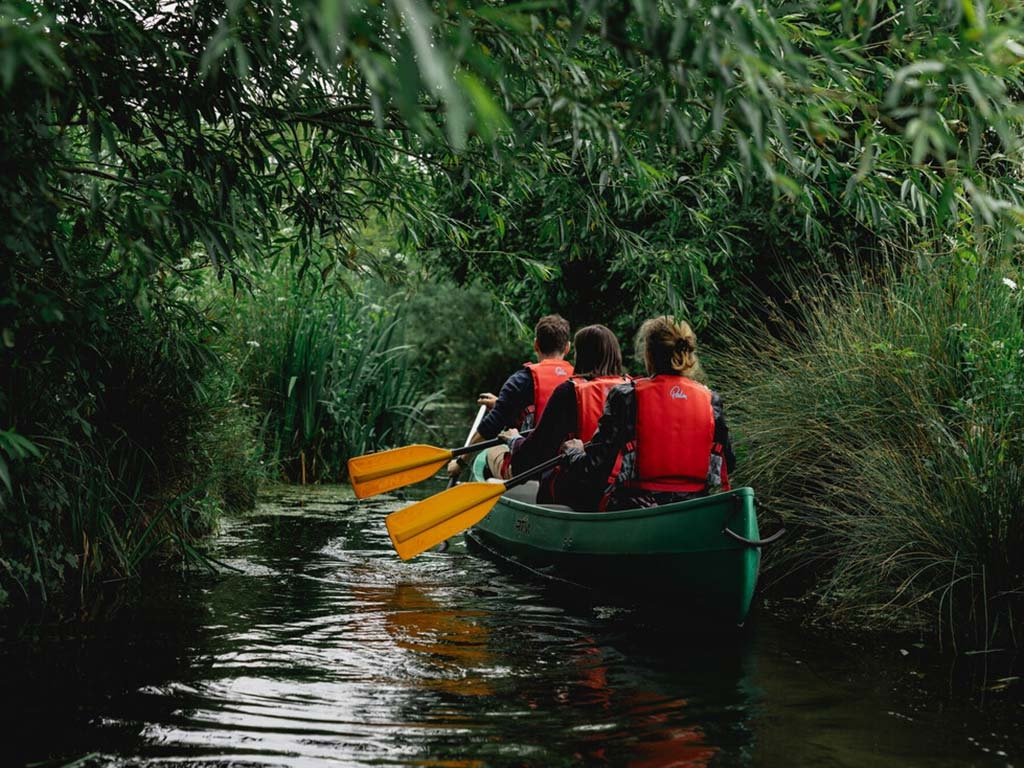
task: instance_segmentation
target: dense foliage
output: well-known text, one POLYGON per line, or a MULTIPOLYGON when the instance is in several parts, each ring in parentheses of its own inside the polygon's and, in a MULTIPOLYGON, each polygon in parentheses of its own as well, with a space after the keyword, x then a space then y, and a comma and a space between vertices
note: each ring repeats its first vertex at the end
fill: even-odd
POLYGON ((234 388, 239 406, 259 416, 262 457, 271 475, 300 483, 344 480, 346 460, 384 445, 401 445, 426 429, 425 414, 439 396, 424 379, 424 365, 402 341, 409 314, 394 297, 331 292, 315 280, 298 280, 286 269, 283 276, 264 273, 252 291, 230 297, 214 295, 213 307, 229 331, 221 342, 224 359, 232 365, 234 388))
POLYGON ((431 174, 440 199, 453 214, 448 231, 435 241, 433 266, 456 276, 484 273, 498 292, 533 314, 552 306, 563 310, 577 323, 608 319, 625 331, 653 312, 675 307, 704 327, 724 304, 750 310, 750 283, 771 290, 781 276, 835 270, 885 254, 910 261, 917 250, 944 250, 943 234, 978 224, 1014 232, 1020 217, 1020 77, 1019 8, 999 6, 984 17, 964 3, 803 3, 782 5, 691 3, 650 4, 628 19, 605 18, 604 37, 542 24, 546 36, 513 41, 491 30, 487 41, 507 65, 503 91, 514 128, 498 153, 480 145, 450 162, 446 174, 431 174))
MULTIPOLYGON (((482 285, 524 329, 542 312, 559 310, 576 325, 601 320, 627 336, 644 316, 673 308, 716 336, 773 319, 761 296, 784 298, 783 274, 803 279, 892 264, 891 279, 938 280, 943 290, 914 294, 939 306, 961 295, 974 277, 955 270, 948 279, 920 265, 985 250, 1012 273, 1019 261, 1021 8, 958 2, 719 3, 697 0, 502 4, 480 0, 334 3, 309 0, 155 2, 0 0, 0 341, 0 589, 30 601, 102 573, 130 574, 168 542, 188 551, 225 499, 249 500, 259 457, 281 459, 287 474, 335 476, 347 453, 401 438, 439 382, 455 393, 495 387, 500 360, 520 339, 474 349, 460 303, 439 301, 421 286, 482 285), (365 297, 369 273, 378 273, 420 311, 444 305, 439 322, 462 324, 463 345, 432 340, 421 329, 391 337, 396 314, 366 310, 387 294, 365 297), (409 377, 384 394, 351 373, 392 365, 398 355, 409 377), (426 383, 400 348, 410 338, 428 365, 477 364, 426 383), (409 258, 368 246, 365 231, 384 225, 409 258), (387 422, 393 403, 410 421, 387 422), (237 291, 242 308, 223 314, 237 291), (210 275, 224 294, 209 298, 210 275)), ((972 376, 962 376, 933 406, 972 401, 972 376)), ((797 346, 816 343, 814 316, 799 315, 797 346)), ((785 370, 793 355, 786 346, 776 360, 785 370)), ((995 464, 1017 461, 1007 448, 995 464)))
POLYGON ((793 532, 780 551, 771 552, 767 579, 804 590, 812 597, 813 615, 856 625, 940 628, 939 637, 966 638, 976 647, 1012 641, 1024 595, 1024 432, 1024 265, 992 253, 965 250, 921 264, 919 270, 880 281, 859 277, 802 286, 800 298, 783 311, 800 323, 787 329, 747 328, 713 359, 720 385, 733 394, 730 406, 744 448, 738 476, 789 522, 793 532))

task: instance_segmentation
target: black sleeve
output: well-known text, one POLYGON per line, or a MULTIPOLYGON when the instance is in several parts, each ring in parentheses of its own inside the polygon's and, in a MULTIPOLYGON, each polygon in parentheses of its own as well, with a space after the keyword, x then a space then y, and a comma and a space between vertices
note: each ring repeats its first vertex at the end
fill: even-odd
POLYGON ((516 425, 522 412, 533 403, 533 377, 530 371, 524 367, 519 369, 509 376, 503 385, 498 395, 497 402, 480 423, 477 432, 486 440, 494 438, 503 430, 516 425))
POLYGON ((613 469, 617 456, 632 438, 635 428, 635 402, 633 386, 629 383, 614 387, 610 390, 594 436, 584 452, 572 455, 568 461, 567 476, 572 483, 591 490, 603 489, 613 469))
POLYGON ((724 411, 724 405, 721 398, 717 393, 712 392, 712 404, 714 415, 715 428, 714 433, 714 442, 723 446, 723 454, 727 469, 731 472, 735 464, 735 456, 726 422, 724 411))
POLYGON ((576 428, 577 420, 577 407, 574 386, 570 380, 555 387, 534 430, 525 439, 516 442, 513 448, 512 468, 513 474, 517 475, 556 455, 562 444, 576 428))

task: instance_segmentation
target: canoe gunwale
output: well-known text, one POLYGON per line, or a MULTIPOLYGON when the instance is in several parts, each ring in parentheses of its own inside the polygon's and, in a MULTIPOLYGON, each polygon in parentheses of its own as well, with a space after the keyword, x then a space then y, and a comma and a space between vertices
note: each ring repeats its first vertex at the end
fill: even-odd
MULTIPOLYGON (((603 546, 593 550, 577 539, 587 540, 587 531, 623 530, 621 525, 645 521, 655 524, 664 532, 666 525, 674 527, 684 518, 707 513, 725 515, 724 522, 714 528, 718 535, 714 539, 701 541, 691 540, 681 549, 673 538, 660 541, 665 548, 646 546, 642 550, 645 555, 669 556, 706 554, 761 549, 756 540, 746 538, 728 528, 729 523, 747 514, 749 507, 744 494, 728 500, 730 510, 724 513, 719 510, 727 500, 719 498, 716 504, 693 505, 693 500, 652 508, 620 511, 615 513, 567 512, 545 508, 502 496, 490 514, 472 528, 503 539, 507 533, 507 526, 492 524, 494 514, 512 514, 521 520, 546 520, 564 532, 569 531, 572 539, 577 540, 572 550, 575 555, 593 555, 604 556, 610 554, 603 546)), ((569 554, 561 539, 535 541, 530 545, 539 552, 569 554)), ((638 552, 618 552, 619 555, 638 556, 638 552)))
MULTIPOLYGON (((530 502, 504 494, 499 501, 500 506, 536 517, 547 518, 574 525, 603 525, 630 520, 634 521, 659 517, 698 514, 728 503, 733 507, 723 525, 721 532, 737 543, 750 547, 759 548, 775 541, 783 535, 785 530, 781 529, 764 539, 751 539, 743 536, 729 527, 735 518, 742 513, 753 496, 753 488, 745 486, 730 490, 660 506, 610 511, 579 511, 530 502)), ((485 460, 481 454, 474 463, 473 469, 477 479, 481 478, 485 460)))
MULTIPOLYGON (((576 584, 600 594, 630 601, 681 602, 690 612, 712 614, 742 624, 749 610, 756 585, 762 552, 753 489, 747 486, 661 506, 604 512, 583 512, 540 504, 503 493, 489 513, 466 532, 470 541, 500 559, 550 581, 576 584)), ((482 478, 483 458, 478 457, 473 466, 475 480, 482 478)))
POLYGON ((708 508, 718 507, 725 501, 724 496, 729 496, 729 501, 735 508, 730 514, 730 521, 743 507, 743 497, 754 493, 750 487, 741 487, 734 490, 659 506, 610 511, 580 511, 559 509, 546 505, 527 502, 505 495, 501 496, 501 503, 506 506, 538 516, 573 522, 590 523, 611 522, 669 515, 697 513, 708 508))

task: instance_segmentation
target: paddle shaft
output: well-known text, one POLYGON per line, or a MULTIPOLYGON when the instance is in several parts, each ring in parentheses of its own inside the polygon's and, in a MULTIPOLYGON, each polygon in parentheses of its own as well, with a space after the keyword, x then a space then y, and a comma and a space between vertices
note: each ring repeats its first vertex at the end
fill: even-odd
MULTIPOLYGON (((476 452, 483 449, 493 447, 505 443, 506 439, 502 437, 496 437, 492 439, 466 445, 462 447, 453 449, 451 452, 452 458, 469 453, 476 452)), ((525 430, 519 434, 526 437, 532 430, 525 430)))
POLYGON ((364 498, 405 486, 429 478, 455 456, 481 450, 504 442, 502 438, 495 438, 491 440, 475 443, 455 449, 447 449, 424 445, 414 445, 391 449, 352 458, 348 463, 349 478, 357 498, 364 498))
POLYGON ((535 475, 555 466, 567 459, 568 454, 558 454, 558 455, 536 465, 502 483, 506 489, 513 487, 527 481, 535 475))
POLYGON ((471 444, 473 436, 477 431, 486 413, 487 409, 487 405, 480 405, 472 426, 463 445, 468 446, 471 444))
POLYGON ((568 458, 563 453, 537 465, 502 483, 486 482, 460 483, 433 496, 387 516, 386 524, 395 549, 402 558, 406 560, 471 527, 487 515, 505 491, 558 464, 568 458))
MULTIPOLYGON (((479 408, 473 423, 469 431, 463 447, 468 448, 472 443, 473 438, 487 410, 486 405, 481 405, 479 408)), ((449 488, 455 485, 458 481, 458 474, 454 474, 449 478, 448 485, 449 488)))

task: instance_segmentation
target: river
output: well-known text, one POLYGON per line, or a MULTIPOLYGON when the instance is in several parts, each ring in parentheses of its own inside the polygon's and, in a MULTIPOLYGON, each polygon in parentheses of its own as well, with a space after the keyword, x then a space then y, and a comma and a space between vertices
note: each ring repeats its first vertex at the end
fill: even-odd
POLYGON ((567 599, 466 549, 462 542, 404 563, 392 553, 382 518, 412 497, 396 495, 356 503, 346 486, 269 489, 254 512, 225 519, 212 552, 228 568, 147 585, 145 599, 109 620, 23 631, 0 645, 0 670, 5 684, 4 765, 144 766, 570 766, 1004 766, 1024 764, 1018 686, 1007 654, 945 655, 908 640, 867 641, 809 632, 759 606, 743 629, 709 632, 689 621, 684 606, 666 606, 658 614, 567 599))

